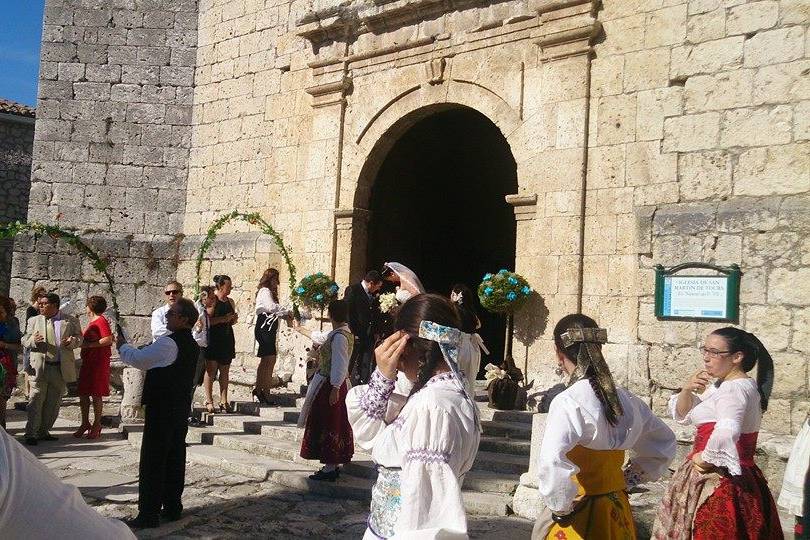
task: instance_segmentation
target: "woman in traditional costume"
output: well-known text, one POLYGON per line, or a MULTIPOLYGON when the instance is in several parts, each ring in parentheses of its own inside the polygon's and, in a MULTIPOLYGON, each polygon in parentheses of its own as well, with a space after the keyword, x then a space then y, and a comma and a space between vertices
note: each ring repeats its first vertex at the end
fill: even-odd
POLYGON ((477 406, 466 391, 458 366, 459 344, 462 338, 457 311, 447 299, 436 295, 420 294, 407 301, 397 314, 394 333, 375 349, 377 365, 369 384, 352 388, 347 399, 347 405, 357 444, 370 452, 378 468, 378 478, 372 490, 371 510, 364 539, 395 538, 467 538, 467 525, 461 490, 464 475, 473 466, 480 439, 480 423, 477 406), (395 389, 401 388, 397 375, 399 369, 413 385, 407 397, 395 395, 395 389))
POLYGON ((319 364, 318 369, 309 384, 307 395, 297 425, 305 429, 300 454, 304 459, 316 459, 325 465, 322 469, 309 477, 314 480, 336 481, 340 473, 340 465, 350 462, 354 452, 353 435, 347 416, 346 397, 349 386, 348 379, 348 368, 354 342, 354 337, 348 326, 348 303, 344 300, 334 300, 328 304, 328 313, 333 329, 328 333, 317 331, 310 334, 304 329, 298 328, 302 333, 310 336, 318 346, 319 364))
POLYGON ((600 348, 607 340, 607 331, 598 327, 594 320, 582 314, 572 314, 562 318, 553 330, 559 369, 570 376, 568 388, 555 397, 550 406, 538 459, 538 483, 540 495, 546 507, 538 517, 532 537, 536 539, 636 539, 636 531, 626 491, 640 482, 658 479, 666 470, 674 455, 676 446, 674 433, 658 418, 642 400, 624 389, 617 389, 600 348), (626 449, 631 451, 631 460, 623 467, 626 449))
POLYGON ((681 424, 698 426, 693 448, 687 459, 674 474, 657 516, 653 531, 654 539, 782 539, 783 535, 776 507, 764 476, 754 462, 754 454, 763 411, 767 408, 768 400, 773 383, 773 362, 768 352, 754 335, 738 328, 724 327, 707 335, 702 348, 704 368, 686 382, 684 388, 670 399, 669 408, 674 419, 681 424), (746 374, 757 365, 757 380, 753 379, 746 374))
POLYGON ((808 478, 808 467, 810 467, 810 413, 809 411, 802 427, 794 442, 786 467, 781 490, 777 502, 778 506, 782 507, 795 517, 794 530, 795 540, 802 540, 810 538, 810 523, 806 510, 807 504, 805 500, 808 478))

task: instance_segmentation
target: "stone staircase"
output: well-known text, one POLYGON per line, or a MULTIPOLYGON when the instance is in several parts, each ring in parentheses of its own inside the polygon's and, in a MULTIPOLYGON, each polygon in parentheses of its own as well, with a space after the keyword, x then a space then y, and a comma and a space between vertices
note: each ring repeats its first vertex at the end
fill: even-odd
MULTIPOLYGON (((301 393, 282 392, 273 394, 274 403, 269 406, 251 402, 233 402, 235 414, 210 414, 201 409, 197 411, 207 427, 189 429, 187 459, 194 463, 215 467, 259 480, 269 480, 297 491, 305 491, 326 496, 366 501, 370 499, 371 488, 377 473, 370 456, 357 449, 352 462, 343 467, 341 477, 335 483, 314 481, 307 478, 322 464, 300 458, 299 453, 303 430, 297 428, 296 424, 303 399, 301 393)), ((472 469, 465 477, 463 494, 466 510, 471 514, 502 516, 512 514, 512 497, 522 474, 528 470, 531 432, 531 413, 519 411, 495 411, 487 407, 485 394, 479 390, 477 398, 481 413, 483 432, 478 454, 472 469)), ((142 426, 123 426, 122 430, 133 445, 140 446, 142 426)))

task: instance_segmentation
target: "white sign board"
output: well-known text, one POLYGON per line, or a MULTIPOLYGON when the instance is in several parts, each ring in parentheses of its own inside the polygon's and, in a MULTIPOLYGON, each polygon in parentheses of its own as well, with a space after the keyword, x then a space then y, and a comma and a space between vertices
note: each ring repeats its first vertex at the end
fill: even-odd
POLYGON ((724 276, 682 276, 673 275, 664 277, 663 312, 663 317, 685 317, 715 319, 723 319, 727 317, 728 278, 724 276))

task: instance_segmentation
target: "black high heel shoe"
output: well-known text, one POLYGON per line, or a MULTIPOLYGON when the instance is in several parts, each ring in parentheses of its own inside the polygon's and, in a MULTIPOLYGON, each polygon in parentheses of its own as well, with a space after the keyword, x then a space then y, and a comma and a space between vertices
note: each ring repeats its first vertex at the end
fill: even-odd
POLYGON ((260 403, 260 404, 264 403, 264 396, 262 390, 261 390, 257 387, 252 390, 252 395, 256 402, 260 403))
POLYGON ((340 472, 340 468, 335 468, 333 471, 327 472, 320 470, 313 474, 309 476, 309 479, 321 481, 326 481, 335 482, 339 478, 340 472))

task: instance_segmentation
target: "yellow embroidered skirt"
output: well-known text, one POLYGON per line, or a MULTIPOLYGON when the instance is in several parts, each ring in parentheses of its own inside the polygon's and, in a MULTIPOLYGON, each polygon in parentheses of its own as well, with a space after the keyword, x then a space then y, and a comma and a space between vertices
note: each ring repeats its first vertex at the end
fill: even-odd
POLYGON ((565 522, 557 523, 550 520, 550 512, 543 516, 539 517, 533 538, 545 538, 549 540, 577 540, 581 539, 618 540, 635 540, 636 532, 627 495, 625 491, 626 485, 621 467, 624 460, 624 452, 619 450, 599 451, 577 446, 566 455, 581 469, 574 479, 578 487, 577 509, 565 522))

